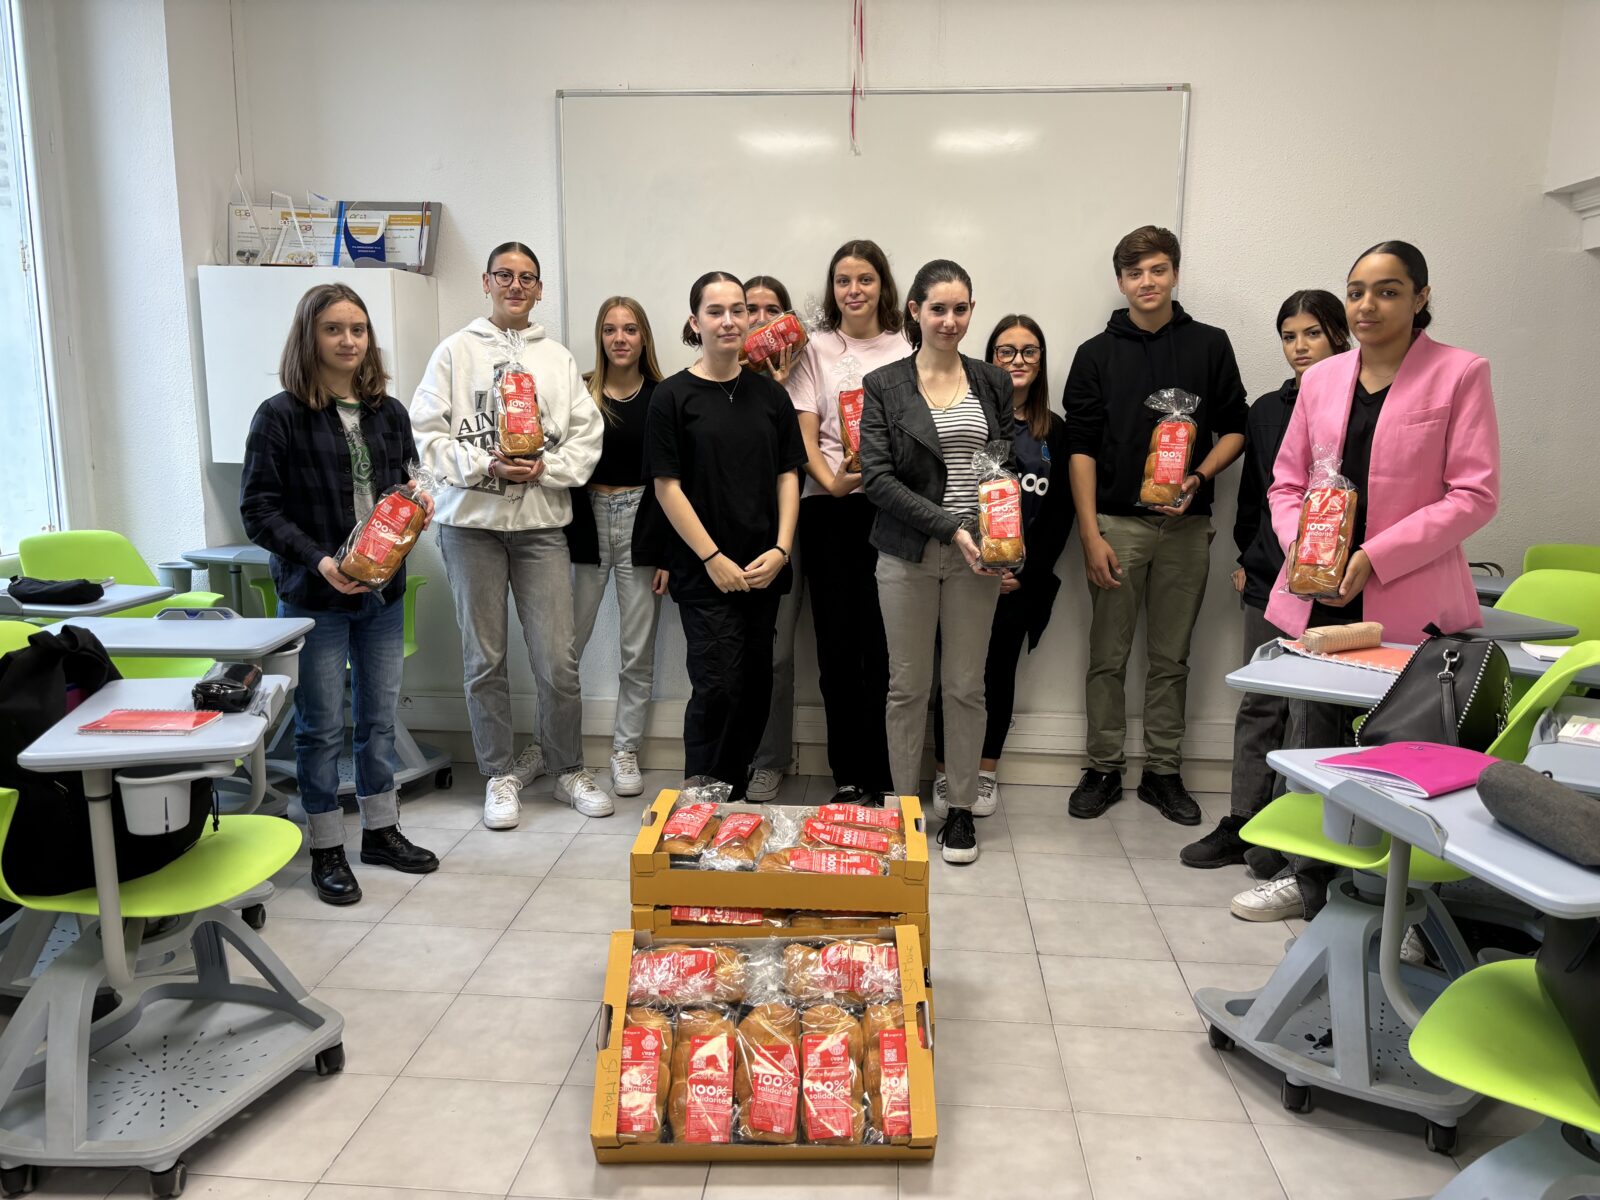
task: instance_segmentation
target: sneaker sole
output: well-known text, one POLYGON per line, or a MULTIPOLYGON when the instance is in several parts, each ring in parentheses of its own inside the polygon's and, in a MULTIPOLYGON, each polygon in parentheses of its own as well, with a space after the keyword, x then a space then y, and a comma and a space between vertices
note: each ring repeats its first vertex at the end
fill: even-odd
POLYGON ((1254 923, 1267 923, 1278 922, 1297 918, 1302 911, 1298 904, 1290 909, 1250 909, 1230 904, 1230 911, 1235 918, 1254 923))
POLYGON ((569 805, 576 812, 587 817, 601 818, 613 815, 615 810, 613 805, 608 802, 603 807, 597 806, 584 807, 558 787, 554 794, 557 799, 569 805))
POLYGON ((967 849, 959 849, 946 846, 941 848, 942 859, 947 863, 960 865, 969 864, 977 860, 979 853, 977 846, 967 849))
POLYGON ((1227 857, 1205 861, 1193 861, 1184 857, 1180 851, 1179 860, 1181 864, 1193 869, 1216 869, 1232 865, 1244 865, 1245 861, 1243 854, 1233 857, 1227 857))
POLYGON ((1203 812, 1198 809, 1191 817, 1175 815, 1161 805, 1159 801, 1147 796, 1142 787, 1136 793, 1139 800, 1157 809, 1165 819, 1183 826, 1197 826, 1201 824, 1204 818, 1203 812))
POLYGON ((771 792, 762 792, 746 791, 745 802, 756 804, 767 804, 777 802, 780 792, 775 790, 771 792))
POLYGON ((636 785, 626 785, 618 783, 613 778, 613 791, 615 796, 619 798, 626 798, 635 797, 643 794, 644 788, 642 780, 636 785))
POLYGON ((494 821, 487 817, 483 818, 483 824, 485 828, 498 831, 507 831, 516 829, 520 822, 520 815, 509 820, 494 821))
POLYGON ((439 860, 435 857, 430 863, 423 865, 404 865, 387 857, 376 855, 363 851, 358 858, 363 864, 385 866, 405 874, 424 874, 431 873, 439 869, 439 860))

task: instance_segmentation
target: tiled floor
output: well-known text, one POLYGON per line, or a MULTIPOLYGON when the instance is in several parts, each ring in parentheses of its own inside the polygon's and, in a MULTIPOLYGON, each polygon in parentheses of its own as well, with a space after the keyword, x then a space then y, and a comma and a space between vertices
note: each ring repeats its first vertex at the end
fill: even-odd
MULTIPOLYGON (((1066 788, 1005 786, 1001 813, 978 823, 983 856, 973 867, 933 866, 932 905, 940 1145, 933 1163, 900 1165, 597 1167, 587 1142, 595 1016, 608 930, 627 925, 625 862, 641 801, 623 802, 613 819, 585 819, 553 801, 547 779, 529 789, 520 832, 483 831, 474 771, 462 766, 456 792, 421 795, 401 809, 407 833, 442 856, 442 871, 420 879, 357 865, 366 898, 344 910, 320 904, 308 888, 305 853, 281 874, 265 935, 303 982, 346 1016, 347 1069, 338 1077, 303 1073, 189 1154, 193 1200, 445 1200, 446 1194, 589 1198, 876 1197, 1371 1200, 1432 1195, 1456 1171, 1456 1163, 1425 1151, 1418 1121, 1326 1096, 1304 1117, 1279 1107, 1276 1078, 1245 1055, 1211 1051, 1189 996, 1200 986, 1257 986, 1296 927, 1247 925, 1227 914, 1227 898, 1247 882, 1241 867, 1205 873, 1179 867, 1174 854, 1196 832, 1171 825, 1131 795, 1096 823, 1066 818, 1066 788)), ((1525 1113, 1485 1104, 1463 1126, 1462 1161, 1529 1126, 1525 1113)), ((142 1172, 56 1172, 42 1191, 91 1197, 144 1191, 142 1172)), ((819 802, 831 791, 824 779, 788 779, 783 800, 819 802)), ((676 780, 648 773, 647 796, 676 780)), ((1202 796, 1211 820, 1226 800, 1202 796)))

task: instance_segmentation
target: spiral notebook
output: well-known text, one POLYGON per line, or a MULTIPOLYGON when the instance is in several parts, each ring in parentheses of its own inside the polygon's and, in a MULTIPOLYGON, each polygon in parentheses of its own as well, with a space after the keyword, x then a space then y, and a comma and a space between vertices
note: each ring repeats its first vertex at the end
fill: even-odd
POLYGON ((201 711, 138 709, 117 709, 96 720, 79 726, 79 732, 85 733, 182 735, 191 733, 212 723, 224 714, 216 711, 201 711))
POLYGON ((1290 653, 1315 660, 1353 666, 1399 676, 1415 651, 1415 647, 1378 646, 1365 649, 1322 653, 1309 651, 1298 640, 1278 639, 1281 646, 1290 653))
POLYGON ((1489 755, 1460 747, 1421 742, 1399 742, 1321 759, 1319 766, 1401 796, 1420 799, 1429 799, 1475 785, 1483 771, 1498 760, 1489 755))

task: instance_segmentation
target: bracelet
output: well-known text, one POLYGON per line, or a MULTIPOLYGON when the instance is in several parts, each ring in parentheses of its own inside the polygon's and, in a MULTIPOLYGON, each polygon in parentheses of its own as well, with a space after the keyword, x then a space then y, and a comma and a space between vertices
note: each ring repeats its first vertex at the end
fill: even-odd
POLYGON ((773 548, 777 550, 783 557, 786 565, 790 563, 791 558, 790 553, 782 548, 781 546, 775 545, 773 548))
POLYGON ((715 548, 708 555, 700 559, 700 561, 703 565, 709 563, 711 560, 720 555, 720 550, 715 548))
POLYGON ((1200 486, 1202 487, 1210 481, 1199 471, 1192 471, 1191 475, 1200 480, 1200 486))

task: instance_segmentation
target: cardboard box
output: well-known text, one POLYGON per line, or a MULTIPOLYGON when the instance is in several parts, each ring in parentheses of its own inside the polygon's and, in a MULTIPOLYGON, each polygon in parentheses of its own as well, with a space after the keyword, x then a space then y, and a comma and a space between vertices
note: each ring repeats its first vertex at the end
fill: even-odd
MULTIPOLYGON (((617 1138, 617 1124, 623 1029, 633 953, 656 945, 657 939, 648 932, 623 930, 612 933, 598 1027, 595 1090, 591 1119, 591 1139, 597 1161, 604 1163, 646 1163, 699 1161, 767 1162, 912 1160, 933 1158, 938 1138, 934 1086, 932 993, 926 964, 921 955, 919 931, 911 925, 894 928, 908 1028, 920 1030, 920 1036, 908 1036, 907 1043, 912 1134, 909 1143, 852 1146, 776 1145, 745 1143, 709 1144, 693 1143, 622 1144, 617 1138)), ((670 939, 694 944, 708 944, 727 939, 714 938, 670 939)))
MULTIPOLYGON (((679 794, 668 788, 642 815, 642 828, 634 844, 630 862, 630 899, 635 906, 668 907, 676 905, 787 910, 838 910, 884 914, 928 912, 929 861, 924 818, 917 797, 888 798, 885 806, 901 810, 906 844, 906 858, 890 861, 887 875, 855 876, 749 871, 716 871, 673 868, 671 856, 659 850, 661 831, 679 794)), ((763 805, 722 805, 724 811, 764 812, 763 805)))
POLYGON ((930 925, 927 912, 836 916, 821 920, 806 914, 782 914, 786 924, 732 925, 680 922, 675 920, 672 907, 636 906, 632 908, 632 928, 652 933, 657 941, 675 941, 711 938, 722 939, 767 938, 777 936, 833 936, 846 938, 882 935, 885 927, 910 926, 916 929, 925 964, 931 964, 930 925))

